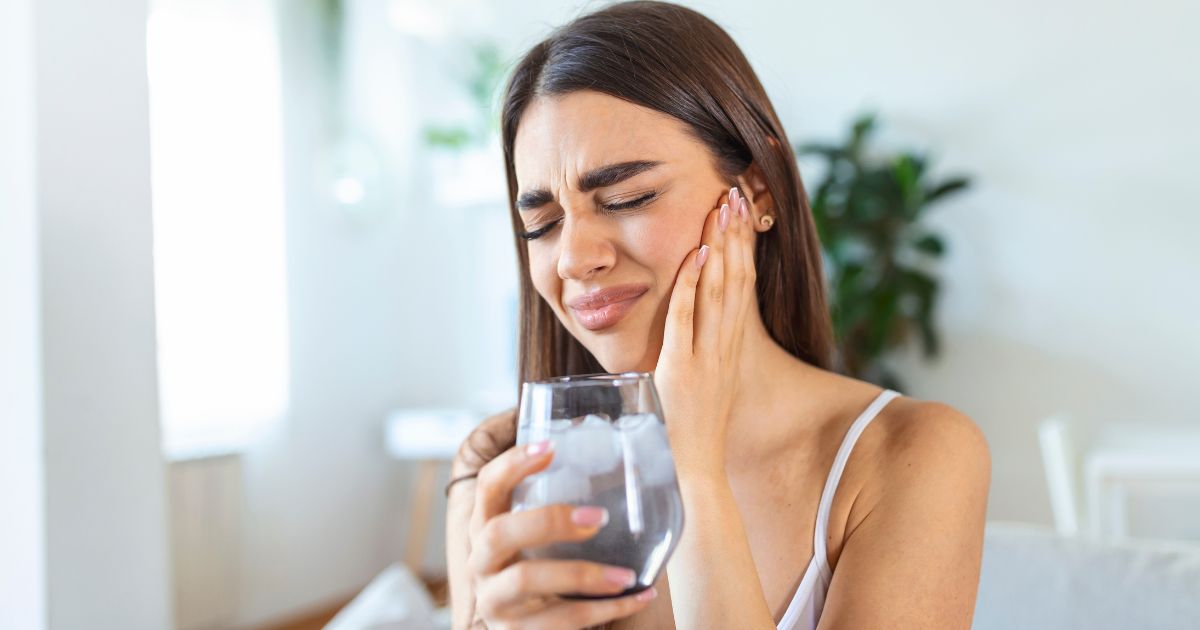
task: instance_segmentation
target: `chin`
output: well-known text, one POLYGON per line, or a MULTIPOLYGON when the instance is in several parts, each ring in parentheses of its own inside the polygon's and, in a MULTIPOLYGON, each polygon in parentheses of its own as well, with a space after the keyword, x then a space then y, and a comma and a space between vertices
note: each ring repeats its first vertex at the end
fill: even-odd
POLYGON ((611 373, 634 372, 652 372, 656 366, 660 347, 653 348, 653 352, 644 341, 634 342, 614 337, 600 340, 592 339, 581 340, 601 365, 605 372, 611 373))

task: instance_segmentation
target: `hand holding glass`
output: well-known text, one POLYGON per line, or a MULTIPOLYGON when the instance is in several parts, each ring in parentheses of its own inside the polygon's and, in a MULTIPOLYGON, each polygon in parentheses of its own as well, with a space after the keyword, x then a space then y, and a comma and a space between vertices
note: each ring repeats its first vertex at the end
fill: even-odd
MULTIPOLYGON (((652 586, 678 542, 683 524, 683 510, 660 404, 650 373, 624 373, 565 377, 523 384, 518 422, 517 445, 547 440, 553 444, 554 457, 548 469, 524 479, 513 492, 512 512, 560 503, 605 507, 610 518, 594 537, 581 542, 557 543, 525 550, 524 555, 532 559, 577 559, 630 568, 638 575, 634 585, 614 598, 642 591, 652 586)), ((567 598, 594 598, 586 595, 563 594, 567 598)))

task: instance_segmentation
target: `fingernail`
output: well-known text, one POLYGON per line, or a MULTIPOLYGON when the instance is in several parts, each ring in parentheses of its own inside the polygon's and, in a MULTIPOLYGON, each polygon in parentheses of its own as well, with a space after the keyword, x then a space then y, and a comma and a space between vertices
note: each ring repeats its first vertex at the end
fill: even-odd
POLYGON ((526 455, 530 457, 537 456, 550 450, 551 446, 551 441, 541 441, 528 444, 525 448, 526 455))
POLYGON ((728 196, 729 202, 731 206, 736 206, 736 202, 740 196, 739 192, 736 186, 730 189, 728 196))
POLYGON ((608 521, 608 512, 604 507, 587 506, 575 508, 572 512, 571 517, 572 522, 578 525, 586 527, 594 527, 606 525, 608 521))
POLYGON ((647 601, 651 600, 655 598, 657 594, 655 587, 650 587, 650 588, 635 595, 635 599, 638 601, 647 601))
POLYGON ((622 568, 611 567, 604 569, 604 579, 615 585, 630 587, 635 583, 636 575, 632 570, 622 568))
POLYGON ((720 210, 719 215, 719 229, 723 232, 726 228, 728 224, 729 218, 729 207, 727 204, 723 204, 720 210))
POLYGON ((708 256, 709 246, 705 245, 702 245, 697 256, 696 261, 697 268, 702 268, 708 256))
POLYGON ((748 220, 749 216, 748 203, 743 197, 740 201, 740 206, 739 211, 740 215, 744 221, 748 220))

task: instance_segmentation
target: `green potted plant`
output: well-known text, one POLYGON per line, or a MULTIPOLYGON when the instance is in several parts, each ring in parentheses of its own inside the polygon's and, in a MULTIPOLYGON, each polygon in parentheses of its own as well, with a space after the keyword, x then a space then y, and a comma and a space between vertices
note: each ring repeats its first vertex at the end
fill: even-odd
POLYGON ((947 248, 944 239, 922 223, 929 206, 969 186, 969 178, 958 176, 935 180, 928 174, 928 157, 915 151, 886 156, 868 153, 867 144, 876 125, 875 116, 867 114, 856 119, 844 144, 808 143, 795 147, 799 156, 818 156, 827 168, 811 194, 811 206, 824 253, 833 324, 837 343, 837 366, 843 373, 895 389, 902 387, 898 378, 886 364, 886 354, 918 336, 925 358, 937 357, 940 344, 934 318, 940 290, 936 269, 947 248))

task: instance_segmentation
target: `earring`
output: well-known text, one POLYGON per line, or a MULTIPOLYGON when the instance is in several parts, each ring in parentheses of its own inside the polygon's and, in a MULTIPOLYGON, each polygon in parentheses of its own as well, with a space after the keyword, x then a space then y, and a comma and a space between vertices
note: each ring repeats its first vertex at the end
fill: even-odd
POLYGON ((768 231, 773 225, 774 221, 774 217, 768 214, 764 215, 760 218, 760 222, 768 231))

